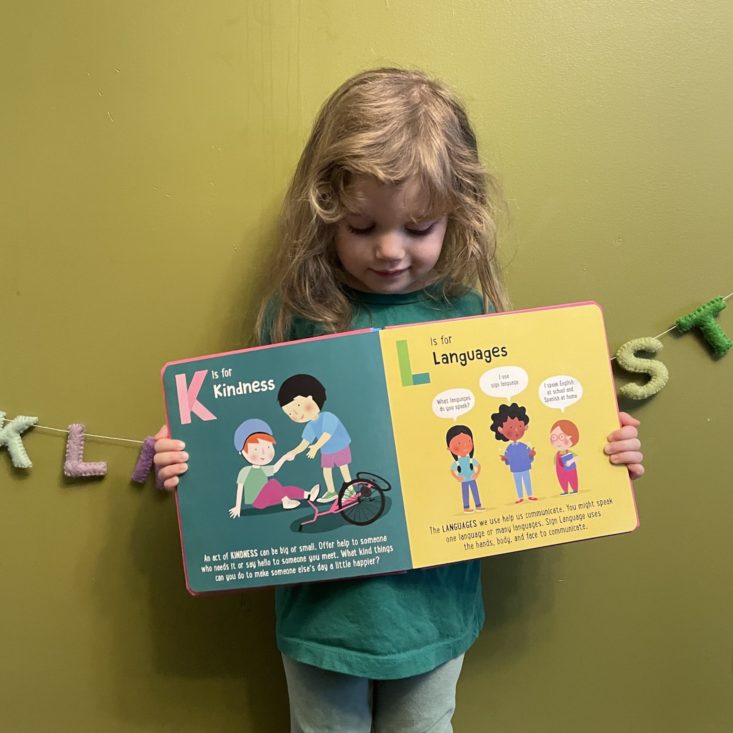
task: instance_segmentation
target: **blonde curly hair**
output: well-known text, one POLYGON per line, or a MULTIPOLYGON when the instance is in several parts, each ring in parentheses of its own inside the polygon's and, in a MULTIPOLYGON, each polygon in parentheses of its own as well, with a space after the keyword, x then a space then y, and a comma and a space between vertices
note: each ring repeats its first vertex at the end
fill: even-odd
POLYGON ((416 178, 432 212, 447 213, 448 223, 436 269, 439 285, 436 297, 447 298, 465 291, 478 282, 486 303, 501 311, 509 307, 496 256, 497 211, 501 200, 495 180, 488 174, 479 160, 476 139, 463 105, 447 87, 419 71, 380 67, 357 74, 339 87, 322 105, 286 195, 281 215, 281 242, 275 270, 280 276, 257 318, 257 334, 266 329, 272 342, 285 340, 294 317, 321 323, 324 333, 347 330, 352 316, 352 304, 342 288, 345 274, 336 256, 334 244, 336 223, 345 216, 349 186, 356 176, 372 176, 381 183, 400 184, 416 178))

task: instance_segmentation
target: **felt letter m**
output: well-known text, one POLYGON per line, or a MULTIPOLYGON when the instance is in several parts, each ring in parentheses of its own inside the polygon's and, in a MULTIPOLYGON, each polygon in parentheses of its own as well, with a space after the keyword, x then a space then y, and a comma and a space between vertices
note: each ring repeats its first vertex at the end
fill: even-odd
POLYGON ((195 372, 189 386, 186 382, 186 377, 183 373, 175 375, 177 390, 180 420, 181 424, 191 424, 191 413, 195 414, 201 419, 206 421, 217 420, 216 416, 203 405, 198 399, 198 395, 208 371, 209 370, 200 370, 195 372))

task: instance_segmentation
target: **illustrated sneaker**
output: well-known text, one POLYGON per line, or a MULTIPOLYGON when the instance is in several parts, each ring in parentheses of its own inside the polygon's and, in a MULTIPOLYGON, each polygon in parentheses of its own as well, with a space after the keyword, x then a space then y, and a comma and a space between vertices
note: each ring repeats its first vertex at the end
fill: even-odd
POLYGON ((307 494, 307 499, 312 502, 316 500, 320 491, 320 487, 318 483, 312 487, 312 488, 307 494))
POLYGON ((318 498, 317 501, 320 503, 324 503, 333 501, 338 498, 336 492, 327 492, 326 494, 318 498))
POLYGON ((301 503, 297 500, 286 497, 282 498, 282 506, 286 509, 292 509, 298 507, 301 503))

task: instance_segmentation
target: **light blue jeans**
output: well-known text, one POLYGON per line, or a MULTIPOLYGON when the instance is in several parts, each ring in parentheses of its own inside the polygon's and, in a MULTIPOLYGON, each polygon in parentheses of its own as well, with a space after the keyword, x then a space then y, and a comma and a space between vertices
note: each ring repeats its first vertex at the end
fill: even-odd
POLYGON ((463 662, 463 654, 425 674, 394 680, 373 680, 325 670, 298 662, 283 655, 283 661, 288 687, 292 733, 428 733, 452 733, 451 721, 455 708, 456 686, 463 662))
POLYGON ((527 471, 515 472, 512 474, 514 478, 517 495, 520 500, 523 498, 522 493, 522 483, 524 480, 524 486, 527 498, 532 496, 532 486, 531 482, 530 471, 526 470, 527 471))

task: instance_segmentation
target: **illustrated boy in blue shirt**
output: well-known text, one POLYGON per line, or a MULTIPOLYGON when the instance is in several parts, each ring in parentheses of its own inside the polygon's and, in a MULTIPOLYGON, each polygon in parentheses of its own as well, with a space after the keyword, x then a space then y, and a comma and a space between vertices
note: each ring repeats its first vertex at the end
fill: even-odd
POLYGON ((495 434, 496 440, 512 443, 499 458, 507 464, 513 476, 518 497, 515 503, 520 503, 524 502, 523 489, 528 500, 533 501, 537 500, 532 493, 530 470, 536 451, 530 446, 519 441, 527 431, 529 420, 525 407, 520 407, 516 402, 509 405, 500 405, 498 412, 491 415, 492 421, 490 428, 495 434))
POLYGON ((302 441, 287 454, 294 457, 307 449, 307 458, 312 459, 321 450, 321 465, 327 492, 316 501, 327 502, 335 500, 338 495, 334 487, 333 468, 338 467, 345 483, 351 481, 349 466, 352 460, 350 448, 351 439, 349 433, 337 416, 330 412, 321 410, 326 400, 326 389, 315 377, 305 374, 297 374, 286 379, 281 386, 278 395, 278 402, 287 416, 296 423, 307 423, 302 433, 302 441))

